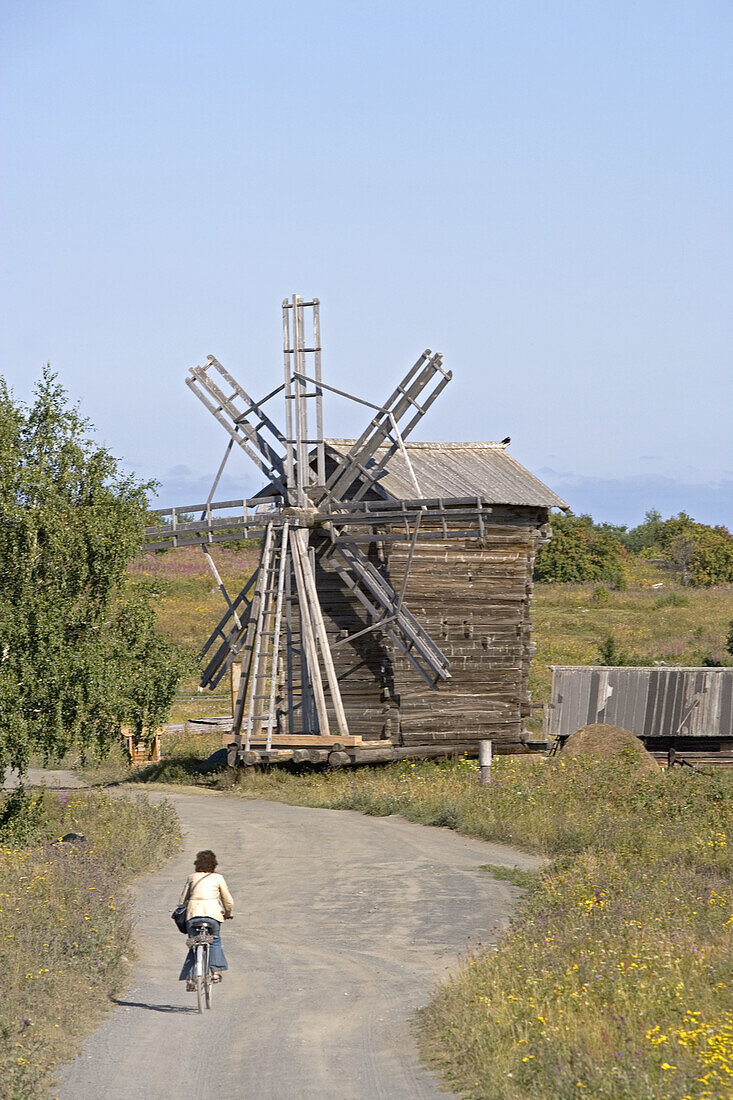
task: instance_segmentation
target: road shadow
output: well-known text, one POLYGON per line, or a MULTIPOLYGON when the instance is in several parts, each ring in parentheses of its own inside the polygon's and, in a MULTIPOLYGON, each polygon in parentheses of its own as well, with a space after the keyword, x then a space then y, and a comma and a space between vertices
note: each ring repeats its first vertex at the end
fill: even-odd
POLYGON ((114 1004, 123 1007, 132 1007, 156 1012, 167 1013, 197 1013, 198 1009, 192 1006, 185 1006, 165 1004, 152 1004, 118 999, 113 997, 111 999, 114 1004))

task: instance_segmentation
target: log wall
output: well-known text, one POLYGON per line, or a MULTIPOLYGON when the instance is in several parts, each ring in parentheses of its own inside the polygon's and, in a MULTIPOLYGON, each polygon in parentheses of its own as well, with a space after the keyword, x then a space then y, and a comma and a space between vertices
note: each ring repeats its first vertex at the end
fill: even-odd
MULTIPOLYGON (((531 614, 532 576, 536 547, 546 537, 542 524, 528 523, 526 515, 509 516, 510 522, 487 526, 483 539, 425 543, 413 557, 406 593, 406 604, 438 644, 450 662, 452 677, 432 691, 403 655, 392 654, 399 719, 399 742, 404 745, 455 742, 464 744, 486 738, 517 745, 530 711, 529 668, 533 652, 531 614)), ((398 590, 403 578, 408 546, 394 543, 387 561, 392 582, 398 590)))
MULTIPOLYGON (((535 548, 547 537, 547 513, 528 509, 502 509, 495 524, 487 525, 483 539, 418 542, 409 573, 405 603, 451 662, 451 678, 433 690, 381 631, 371 632, 332 651, 351 733, 371 740, 388 739, 395 744, 444 746, 451 741, 463 745, 487 738, 516 748, 530 709, 528 678, 532 654, 530 609, 535 548)), ((327 552, 329 542, 314 537, 316 582, 331 645, 369 625, 368 615, 336 574, 327 552)), ((372 560, 381 564, 396 591, 400 592, 409 548, 408 543, 375 544, 369 548, 372 560)), ((291 672, 295 698, 300 696, 300 673, 296 661, 291 672)), ((297 606, 292 618, 294 641, 298 642, 297 606)), ((287 732, 287 714, 281 714, 280 732, 287 732)), ((283 691, 280 708, 287 708, 283 691)))

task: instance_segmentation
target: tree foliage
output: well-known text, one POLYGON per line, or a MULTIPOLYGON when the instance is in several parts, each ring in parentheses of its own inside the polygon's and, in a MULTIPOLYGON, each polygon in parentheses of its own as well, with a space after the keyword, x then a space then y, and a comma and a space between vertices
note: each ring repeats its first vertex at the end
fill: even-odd
POLYGON ((61 755, 72 748, 104 750, 118 736, 120 724, 129 724, 138 731, 159 724, 171 702, 182 667, 182 654, 154 629, 153 589, 131 579, 125 567, 140 548, 150 486, 121 473, 116 459, 91 439, 90 428, 51 373, 46 369, 29 408, 15 402, 4 381, 0 378, 0 516, 4 533, 0 545, 0 768, 11 765, 24 770, 33 751, 48 757, 61 755))
POLYGON ((680 574, 683 583, 695 586, 708 586, 733 583, 733 537, 725 526, 711 526, 697 522, 684 512, 664 520, 658 512, 648 512, 645 523, 629 532, 628 537, 630 548, 637 547, 644 556, 661 558, 669 562, 680 574))
POLYGON ((604 582, 619 588, 624 586, 624 572, 623 563, 626 552, 617 529, 607 524, 595 524, 589 515, 576 516, 571 513, 552 515, 552 538, 549 544, 541 548, 537 555, 535 569, 535 580, 565 583, 604 582))
POLYGON ((624 557, 629 554, 667 561, 680 576, 682 583, 691 586, 709 586, 733 583, 733 534, 724 526, 711 526, 697 522, 684 512, 665 520, 657 510, 649 510, 643 523, 627 531, 625 527, 595 523, 589 515, 556 515, 552 517, 552 541, 537 554, 535 579, 563 583, 578 583, 596 581, 609 582, 617 587, 624 586, 624 557))

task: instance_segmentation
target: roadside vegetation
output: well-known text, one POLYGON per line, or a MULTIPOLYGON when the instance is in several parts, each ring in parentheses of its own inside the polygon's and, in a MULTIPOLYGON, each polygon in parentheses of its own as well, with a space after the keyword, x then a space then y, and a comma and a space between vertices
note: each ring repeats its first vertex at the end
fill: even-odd
POLYGON ((0 1001, 0 1097, 4 1100, 29 1100, 48 1096, 58 1066, 72 1059, 83 1036, 95 1027, 109 1008, 111 998, 124 988, 133 951, 131 940, 131 911, 125 888, 135 876, 160 865, 180 847, 180 830, 174 810, 163 800, 156 806, 147 799, 112 798, 99 792, 56 791, 18 792, 0 795, 0 972, 3 986, 0 1001), (86 839, 63 843, 60 838, 73 831, 86 839))

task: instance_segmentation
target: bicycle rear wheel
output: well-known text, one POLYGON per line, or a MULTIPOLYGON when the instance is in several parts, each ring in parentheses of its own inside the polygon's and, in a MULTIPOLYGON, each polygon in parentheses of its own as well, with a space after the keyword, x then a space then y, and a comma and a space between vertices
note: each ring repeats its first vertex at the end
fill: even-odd
POLYGON ((195 965, 195 982, 197 997, 197 1005, 199 1013, 203 1013, 205 998, 205 976, 208 970, 208 945, 204 944, 200 944, 196 946, 195 965))
POLYGON ((213 989, 212 972, 209 966, 207 957, 207 967, 204 978, 204 988, 206 1008, 211 1010, 212 1004, 212 993, 213 989))

